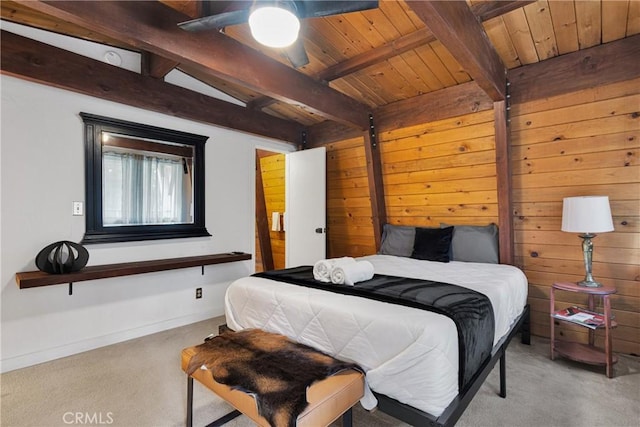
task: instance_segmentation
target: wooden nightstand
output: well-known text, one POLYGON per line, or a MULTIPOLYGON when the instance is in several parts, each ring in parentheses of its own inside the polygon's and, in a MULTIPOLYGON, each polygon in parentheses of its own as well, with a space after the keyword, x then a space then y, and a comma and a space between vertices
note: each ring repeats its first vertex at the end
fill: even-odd
POLYGON ((606 366, 606 374, 609 378, 613 378, 613 364, 617 362, 617 358, 612 351, 612 345, 611 328, 618 326, 611 318, 610 295, 618 291, 612 287, 601 287, 593 288, 580 286, 575 283, 559 282, 552 284, 550 298, 550 334, 551 360, 555 358, 555 353, 573 360, 589 364, 606 366), (584 344, 555 340, 555 320, 577 324, 577 323, 554 316, 558 311, 555 306, 555 290, 588 294, 588 310, 593 312, 595 307, 595 297, 602 297, 604 309, 604 322, 595 329, 605 329, 605 346, 604 350, 594 346, 595 330, 583 325, 578 325, 589 328, 589 344, 584 344))

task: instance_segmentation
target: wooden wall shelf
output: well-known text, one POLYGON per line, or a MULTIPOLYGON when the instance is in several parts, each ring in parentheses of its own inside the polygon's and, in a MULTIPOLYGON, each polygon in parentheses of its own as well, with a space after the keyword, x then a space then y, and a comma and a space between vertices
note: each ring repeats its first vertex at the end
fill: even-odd
POLYGON ((40 271, 20 272, 16 273, 16 282, 19 288, 22 289, 67 283, 71 284, 75 282, 116 277, 200 266, 204 269, 204 265, 226 263, 251 259, 251 254, 245 253, 222 253, 208 255, 165 259, 114 264, 91 266, 86 267, 80 271, 66 274, 51 274, 40 271))

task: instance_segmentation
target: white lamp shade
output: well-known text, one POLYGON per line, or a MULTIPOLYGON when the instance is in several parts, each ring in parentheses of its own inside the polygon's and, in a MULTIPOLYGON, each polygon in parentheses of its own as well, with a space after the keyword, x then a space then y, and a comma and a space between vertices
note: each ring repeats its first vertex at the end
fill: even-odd
POLYGON ((614 230, 608 196, 582 196, 580 197, 569 197, 563 199, 562 231, 568 232, 593 233, 609 232, 614 230))
POLYGON ((258 42, 266 46, 277 48, 281 48, 289 46, 295 42, 298 36, 300 27, 300 23, 295 14, 288 10, 280 7, 266 6, 255 8, 251 13, 248 20, 252 35, 258 42))

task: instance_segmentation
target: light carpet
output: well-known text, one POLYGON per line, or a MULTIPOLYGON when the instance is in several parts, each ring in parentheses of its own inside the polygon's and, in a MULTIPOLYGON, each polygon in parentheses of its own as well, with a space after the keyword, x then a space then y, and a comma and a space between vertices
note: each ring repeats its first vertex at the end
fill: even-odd
MULTIPOLYGON (((0 379, 1 397, 0 425, 4 427, 50 427, 76 425, 139 427, 184 426, 186 406, 186 377, 180 367, 180 355, 182 348, 198 344, 208 335, 217 331, 224 318, 220 317, 3 374, 0 379)), ((640 362, 637 357, 621 355, 612 380, 604 376, 604 368, 575 363, 563 359, 549 360, 549 340, 533 337, 531 346, 522 345, 516 336, 507 351, 507 399, 498 397, 499 383, 498 366, 493 370, 457 424, 462 427, 530 426, 587 427, 593 426, 622 427, 640 427, 640 362)), ((203 426, 231 410, 230 406, 196 383, 194 391, 194 426, 203 426)), ((354 426, 381 427, 406 425, 378 411, 369 413, 357 405, 354 411, 354 426)), ((227 424, 232 427, 253 426, 252 422, 243 416, 227 424)))

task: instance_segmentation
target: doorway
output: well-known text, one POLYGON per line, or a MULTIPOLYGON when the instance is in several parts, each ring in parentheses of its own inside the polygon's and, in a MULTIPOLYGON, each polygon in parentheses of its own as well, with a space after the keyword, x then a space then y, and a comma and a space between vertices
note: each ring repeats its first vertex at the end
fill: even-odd
POLYGON ((286 233, 284 228, 285 196, 286 189, 285 176, 286 154, 268 151, 263 149, 256 149, 256 194, 255 253, 255 271, 259 272, 271 269, 281 269, 285 267, 286 233))
POLYGON ((326 147, 318 147, 284 154, 261 149, 256 150, 256 243, 255 272, 305 265, 312 265, 318 260, 326 258, 326 147))

